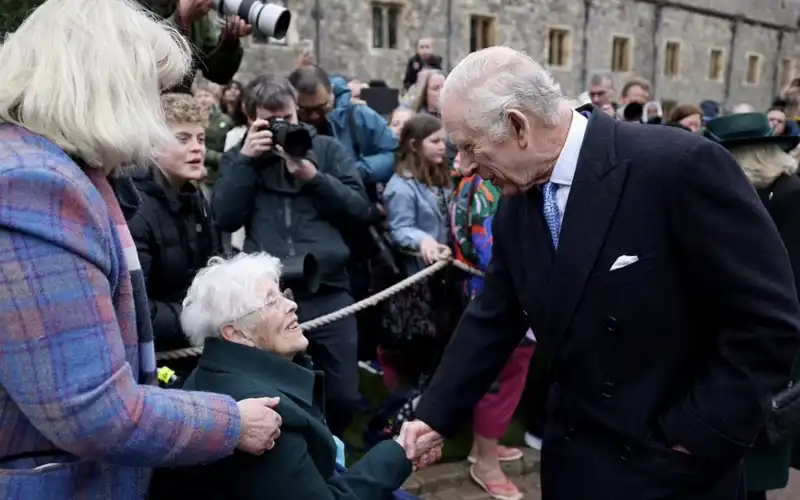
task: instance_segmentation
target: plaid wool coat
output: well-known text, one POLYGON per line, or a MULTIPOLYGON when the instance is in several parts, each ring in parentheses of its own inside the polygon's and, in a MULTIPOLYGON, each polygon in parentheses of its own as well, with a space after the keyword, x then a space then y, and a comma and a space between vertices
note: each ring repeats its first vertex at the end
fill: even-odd
POLYGON ((236 403, 230 397, 171 390, 140 384, 141 374, 155 364, 152 343, 140 345, 131 275, 139 264, 122 213, 106 178, 96 173, 88 175, 54 143, 15 126, 0 124, 0 499, 92 499, 137 500, 145 497, 152 467, 210 462, 233 453, 242 428, 236 403))

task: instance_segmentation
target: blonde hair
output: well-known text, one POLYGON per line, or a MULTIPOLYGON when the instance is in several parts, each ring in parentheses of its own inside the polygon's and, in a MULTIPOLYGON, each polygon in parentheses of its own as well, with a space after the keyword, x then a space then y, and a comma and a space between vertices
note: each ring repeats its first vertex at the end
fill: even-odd
POLYGON ((798 169, 797 161, 775 144, 755 144, 731 148, 731 152, 750 181, 757 188, 769 187, 780 175, 794 175, 798 169))
POLYGON ((430 81, 433 76, 438 75, 443 76, 446 80, 446 76, 443 71, 435 69, 421 71, 417 84, 416 95, 410 107, 415 113, 424 112, 428 112, 428 90, 430 85, 430 81))
POLYGON ((19 125, 54 142, 67 152, 79 157, 92 167, 111 173, 123 166, 134 164, 145 165, 160 150, 170 147, 175 140, 166 123, 159 99, 161 90, 178 84, 191 65, 190 46, 175 29, 160 21, 133 0, 48 0, 29 15, 16 32, 10 35, 0 49, 0 121, 19 125))
POLYGON ((173 93, 169 93, 161 96, 161 104, 168 124, 205 124, 206 120, 204 112, 198 101, 192 96, 187 94, 173 93))

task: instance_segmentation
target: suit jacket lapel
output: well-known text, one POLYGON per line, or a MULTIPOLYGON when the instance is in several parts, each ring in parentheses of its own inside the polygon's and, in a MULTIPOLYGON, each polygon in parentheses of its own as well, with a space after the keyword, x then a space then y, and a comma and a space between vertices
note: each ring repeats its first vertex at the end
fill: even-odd
POLYGON ((537 310, 525 312, 536 318, 541 318, 549 299, 549 287, 551 271, 555 252, 550 234, 542 212, 543 197, 540 189, 535 188, 529 190, 525 195, 526 199, 524 204, 525 218, 531 225, 530 232, 526 231, 522 234, 518 235, 525 260, 525 289, 535 301, 537 310))
POLYGON ((583 294, 587 280, 593 269, 615 213, 627 174, 627 163, 618 161, 614 153, 615 122, 600 111, 594 111, 591 116, 579 157, 565 212, 551 276, 548 301, 545 342, 549 339, 550 349, 545 349, 553 354, 557 353, 575 310, 583 294))

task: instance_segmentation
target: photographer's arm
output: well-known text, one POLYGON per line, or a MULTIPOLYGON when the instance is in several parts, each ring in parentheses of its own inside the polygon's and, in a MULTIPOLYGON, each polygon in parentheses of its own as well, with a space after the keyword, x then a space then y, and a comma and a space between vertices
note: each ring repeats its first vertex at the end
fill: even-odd
POLYGON ((249 216, 258 185, 258 173, 256 168, 253 164, 254 159, 240 153, 237 148, 224 154, 220 162, 219 171, 220 175, 215 184, 212 195, 212 209, 216 225, 224 231, 233 232, 242 227, 249 216))
POLYGON ((362 177, 365 183, 388 182, 394 173, 395 159, 395 154, 397 147, 397 138, 388 125, 385 119, 372 109, 366 106, 358 106, 357 111, 357 124, 363 124, 364 133, 361 137, 366 137, 370 146, 368 151, 374 153, 360 158, 357 166, 362 173, 362 177))
POLYGON ((199 63, 204 76, 209 80, 220 85, 226 85, 231 81, 241 65, 243 54, 243 49, 239 38, 235 36, 223 36, 215 26, 210 18, 207 16, 197 23, 196 29, 199 31, 196 44, 200 49, 199 63))
POLYGON ((320 213, 339 218, 344 216, 350 223, 369 223, 372 218, 372 206, 369 201, 362 183, 359 172, 351 156, 342 144, 335 139, 325 138, 319 138, 324 139, 318 149, 321 159, 317 164, 318 171, 316 175, 306 183, 305 189, 311 194, 314 205, 320 213))
POLYGON ((221 85, 226 85, 231 81, 241 65, 243 54, 243 49, 238 37, 228 37, 222 38, 220 31, 214 24, 213 20, 207 15, 193 22, 188 22, 181 17, 177 8, 168 21, 181 30, 195 48, 195 61, 198 67, 202 72, 206 79, 221 85))

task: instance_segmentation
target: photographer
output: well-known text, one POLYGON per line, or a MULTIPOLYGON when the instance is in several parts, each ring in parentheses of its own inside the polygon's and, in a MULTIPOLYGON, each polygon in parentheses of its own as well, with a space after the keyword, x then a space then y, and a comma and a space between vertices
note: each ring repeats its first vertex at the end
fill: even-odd
MULTIPOLYGON (((225 153, 220 163, 220 177, 215 186, 212 202, 217 224, 223 231, 234 232, 244 225, 246 234, 243 250, 247 252, 264 251, 281 258, 285 267, 302 255, 313 255, 319 266, 320 284, 317 291, 302 286, 293 288, 301 323, 351 305, 350 282, 345 266, 350 252, 340 233, 342 226, 365 227, 371 211, 354 159, 337 139, 318 135, 313 127, 302 125, 300 136, 310 137, 312 148, 304 158, 290 157, 289 152, 298 148, 295 140, 280 140, 289 137, 285 130, 297 130, 296 93, 286 79, 262 75, 250 83, 243 93, 249 128, 241 144, 225 153)), ((309 352, 317 368, 325 372, 328 423, 334 434, 340 435, 348 425, 358 402, 357 355, 357 329, 355 315, 304 333, 310 340, 309 352)))
MULTIPOLYGON (((252 34, 252 27, 237 16, 227 19, 221 32, 209 14, 214 5, 212 0, 178 0, 176 8, 169 19, 187 38, 195 49, 193 53, 193 67, 201 71, 206 79, 221 85, 226 85, 231 81, 238 70, 243 57, 243 51, 240 38, 252 34)), ((190 71, 178 87, 171 89, 171 92, 189 93, 195 76, 194 71, 190 71)))

